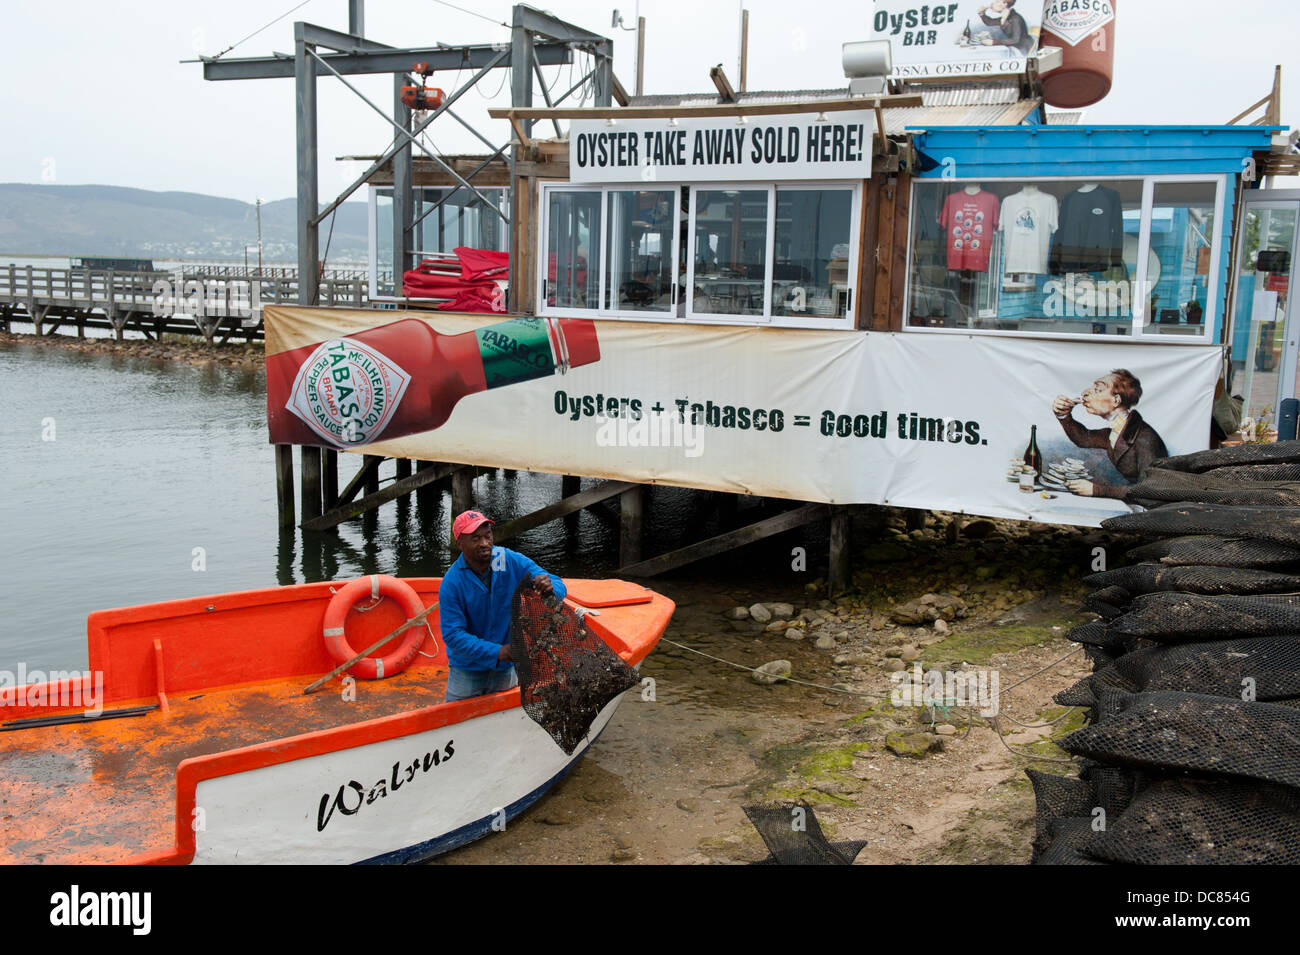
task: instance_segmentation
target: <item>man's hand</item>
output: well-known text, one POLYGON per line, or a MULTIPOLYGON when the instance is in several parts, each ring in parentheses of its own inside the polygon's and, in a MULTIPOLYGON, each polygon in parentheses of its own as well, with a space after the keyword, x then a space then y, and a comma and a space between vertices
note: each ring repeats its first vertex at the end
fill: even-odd
POLYGON ((1078 399, 1069 397, 1059 394, 1053 402, 1052 411, 1059 418, 1064 418, 1070 415, 1074 406, 1079 403, 1078 399))
POLYGON ((498 661, 512 661, 509 645, 506 644, 501 646, 498 652, 498 661))
POLYGON ((1066 483, 1066 487, 1073 493, 1080 496, 1090 497, 1094 495, 1094 486, 1093 482, 1082 480, 1074 480, 1066 483))
POLYGON ((532 581, 533 588, 540 593, 548 596, 553 594, 553 587, 552 582, 549 576, 545 574, 533 576, 532 581))

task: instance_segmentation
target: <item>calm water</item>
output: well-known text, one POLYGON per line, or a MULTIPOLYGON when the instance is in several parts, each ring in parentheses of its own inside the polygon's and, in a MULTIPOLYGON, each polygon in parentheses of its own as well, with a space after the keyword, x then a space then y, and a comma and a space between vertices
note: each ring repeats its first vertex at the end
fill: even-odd
MULTIPOLYGON (((390 504, 325 536, 277 532, 273 451, 266 438, 264 375, 261 370, 240 370, 21 345, 0 347, 0 448, 7 476, 0 504, 0 572, 5 595, 0 623, 0 668, 80 669, 86 667, 86 615, 94 610, 207 594, 374 573, 440 576, 454 556, 447 548, 449 494, 423 509, 413 500, 390 504)), ((536 529, 510 543, 558 574, 605 576, 616 567, 617 522, 586 512, 536 529)), ((522 473, 511 479, 499 473, 475 479, 478 506, 499 519, 524 514, 559 498, 560 477, 522 473)), ((707 494, 655 487, 647 554, 673 547, 684 530, 712 527, 707 494)), ((743 562, 723 558, 685 571, 679 578, 750 573, 766 552, 754 547, 743 562)), ((789 541, 767 550, 765 563, 789 565, 789 541)), ((342 455, 340 486, 360 464, 360 456, 342 455)), ((381 476, 390 478, 394 464, 387 463, 381 476)))

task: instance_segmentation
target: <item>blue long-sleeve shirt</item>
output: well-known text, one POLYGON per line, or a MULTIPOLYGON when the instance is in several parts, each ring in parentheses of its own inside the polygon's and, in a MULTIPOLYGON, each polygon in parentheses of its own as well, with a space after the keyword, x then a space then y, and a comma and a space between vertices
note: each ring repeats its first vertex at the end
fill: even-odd
MULTIPOLYGON (((488 587, 466 563, 463 555, 457 558, 442 580, 439 592, 441 633, 446 646, 450 665, 459 669, 503 671, 512 668, 512 662, 497 660, 500 647, 508 643, 512 596, 521 580, 547 572, 529 558, 507 548, 494 545, 488 587)), ((558 577, 549 574, 557 599, 563 599, 568 591, 558 577)))

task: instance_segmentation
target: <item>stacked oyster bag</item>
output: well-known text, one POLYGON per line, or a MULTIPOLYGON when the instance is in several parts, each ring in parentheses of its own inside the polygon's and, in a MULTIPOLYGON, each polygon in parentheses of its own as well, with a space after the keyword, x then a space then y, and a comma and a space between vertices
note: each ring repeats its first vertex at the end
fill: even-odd
POLYGON ((1084 758, 1077 779, 1030 772, 1038 808, 1034 863, 1234 864, 1300 862, 1300 442, 1290 441, 1185 455, 1158 461, 1128 498, 1151 509, 1102 522, 1106 530, 1138 533, 1152 540, 1128 553, 1132 564, 1085 578, 1093 590, 1082 603, 1099 617, 1070 631, 1070 638, 1085 645, 1095 673, 1055 697, 1058 703, 1088 707, 1089 724, 1060 741, 1065 750, 1084 758))

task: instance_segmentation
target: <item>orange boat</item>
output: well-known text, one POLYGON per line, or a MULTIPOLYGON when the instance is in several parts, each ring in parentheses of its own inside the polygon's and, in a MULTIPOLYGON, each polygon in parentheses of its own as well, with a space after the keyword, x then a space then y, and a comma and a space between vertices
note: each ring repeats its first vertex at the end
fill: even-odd
MULTIPOLYGON (((577 762, 611 718, 620 700, 610 702, 592 724, 586 743, 569 756, 522 711, 519 689, 443 704, 447 659, 433 611, 418 656, 404 671, 380 680, 336 680, 309 696, 304 687, 336 666, 321 637, 324 614, 338 585, 326 582, 194 598, 93 613, 88 619, 89 672, 72 678, 0 689, 0 718, 8 731, 0 735, 1 858, 7 863, 335 863, 420 861, 489 834, 537 800, 577 762)), ((571 580, 567 602, 581 608, 599 608, 586 623, 621 658, 635 667, 656 645, 674 611, 673 601, 637 585, 617 580, 571 580)), ((391 599, 352 608, 344 624, 351 646, 364 648, 408 619, 391 599)), ((438 598, 439 578, 405 578, 427 608, 438 598)))

